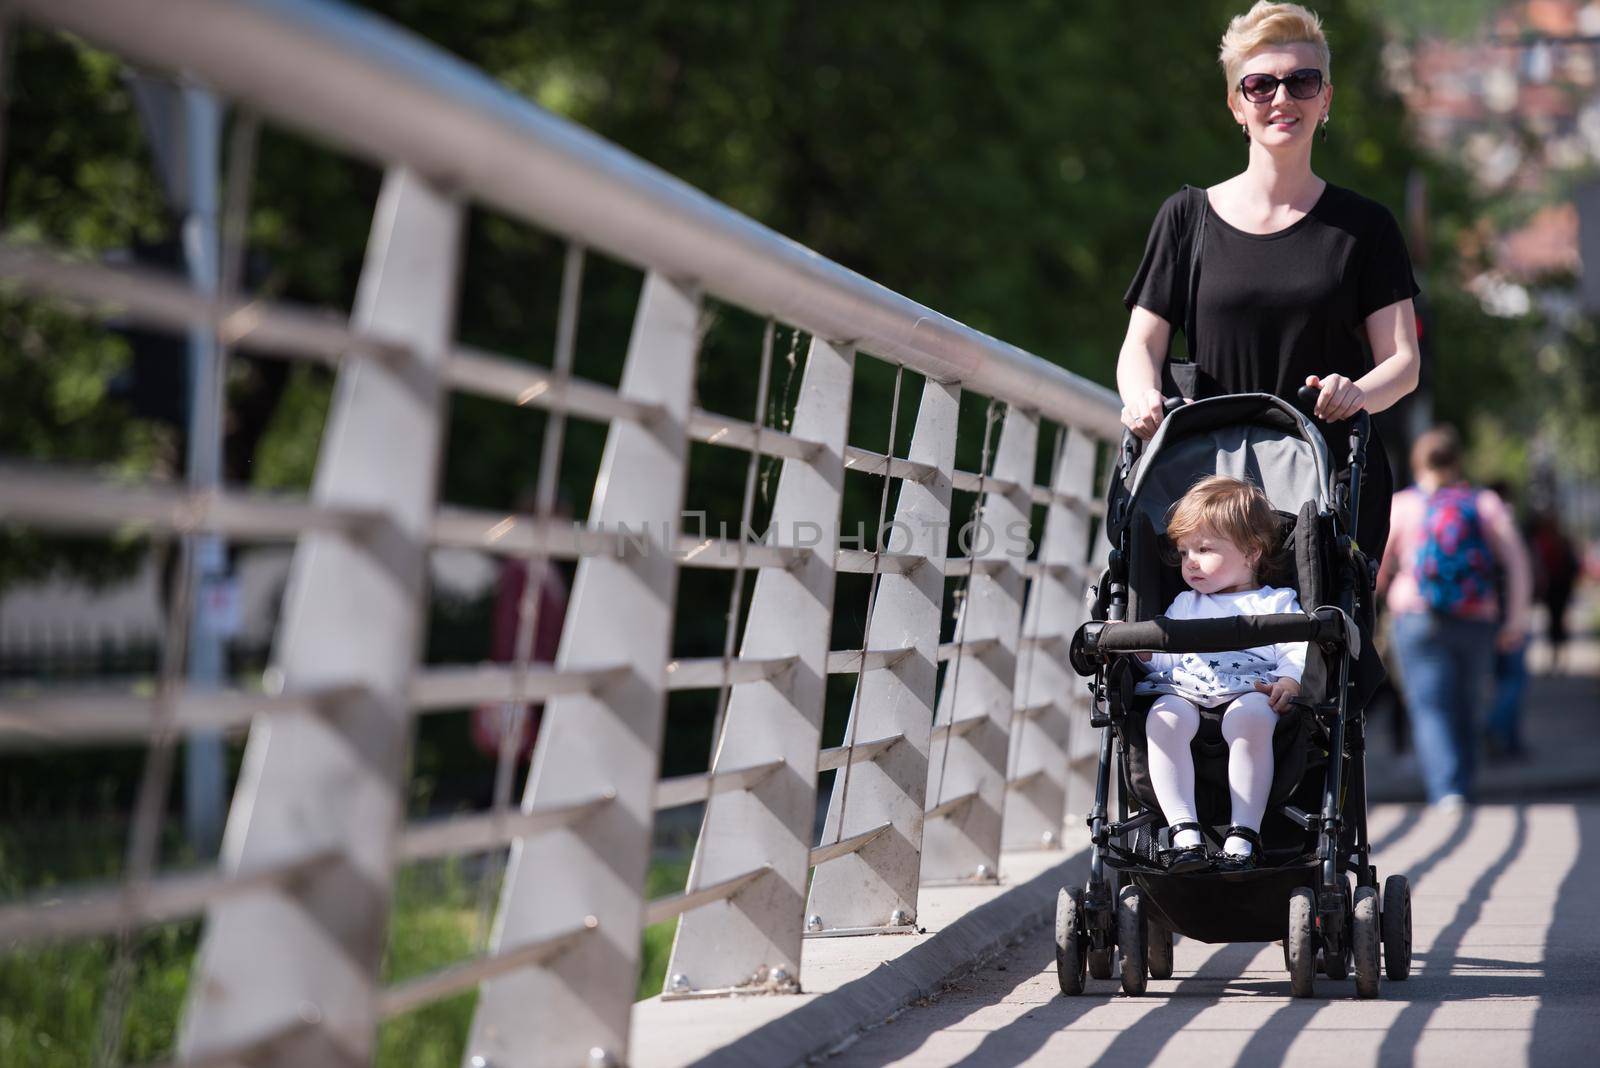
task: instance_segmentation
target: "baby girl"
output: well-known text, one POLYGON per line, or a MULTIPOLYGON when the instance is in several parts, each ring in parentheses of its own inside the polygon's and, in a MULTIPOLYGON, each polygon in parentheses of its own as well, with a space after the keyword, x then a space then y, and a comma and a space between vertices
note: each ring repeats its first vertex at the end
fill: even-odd
MULTIPOLYGON (((1273 777, 1272 741, 1275 724, 1298 694, 1306 655, 1306 642, 1265 646, 1222 654, 1147 654, 1151 671, 1136 686, 1137 693, 1158 695, 1146 719, 1151 781, 1172 835, 1167 870, 1177 873, 1197 871, 1212 866, 1229 872, 1253 868, 1260 845, 1259 832, 1273 777), (1229 747, 1228 772, 1232 820, 1221 856, 1208 858, 1196 814, 1191 743, 1200 725, 1199 707, 1225 707, 1220 730, 1229 747)), ((1300 612, 1295 590, 1263 585, 1261 579, 1280 544, 1279 522, 1263 492, 1248 481, 1217 475, 1200 480, 1172 507, 1166 530, 1188 589, 1176 597, 1165 614, 1174 620, 1300 612)))

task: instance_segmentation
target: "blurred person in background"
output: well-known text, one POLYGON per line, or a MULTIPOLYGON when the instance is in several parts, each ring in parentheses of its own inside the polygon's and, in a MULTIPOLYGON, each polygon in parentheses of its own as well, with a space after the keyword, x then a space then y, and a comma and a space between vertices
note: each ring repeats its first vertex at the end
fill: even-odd
POLYGON ((1528 531, 1528 542, 1532 553, 1536 599, 1545 606, 1547 617, 1546 637, 1550 647, 1552 672, 1561 672, 1568 635, 1567 613, 1581 574, 1580 560, 1572 542, 1564 532, 1554 506, 1540 508, 1534 515, 1528 531))
MULTIPOLYGON (((560 566, 546 557, 505 556, 500 561, 491 624, 489 660, 510 665, 518 661, 519 639, 526 643, 527 662, 531 665, 553 664, 557 658, 568 602, 569 588, 560 566), (530 634, 521 635, 525 612, 532 627, 530 634), (530 568, 534 576, 535 588, 529 593, 530 568)), ((509 702, 484 703, 474 709, 468 723, 473 744, 486 758, 497 759, 504 738, 516 720, 516 704, 509 702)), ((543 703, 529 703, 513 750, 516 760, 524 765, 530 760, 542 721, 543 703)), ((514 509, 519 516, 537 516, 535 493, 529 488, 518 495, 514 509)), ((558 499, 551 512, 552 520, 570 521, 571 510, 565 499, 558 499)))
POLYGON ((1430 802, 1447 808, 1465 804, 1472 796, 1477 744, 1476 711, 1496 651, 1514 650, 1526 640, 1531 600, 1530 566, 1508 507, 1493 491, 1469 485, 1463 477, 1461 440, 1453 429, 1443 425, 1419 435, 1410 457, 1417 484, 1393 496, 1389 542, 1378 580, 1393 618, 1393 635, 1417 753, 1430 802))
MULTIPOLYGON (((1527 753, 1521 734, 1521 716, 1528 678, 1527 661, 1528 635, 1524 635, 1523 640, 1513 646, 1496 650, 1493 673, 1493 688, 1485 734, 1486 751, 1491 762, 1523 759, 1527 753)), ((1513 507, 1514 495, 1509 483, 1501 479, 1488 486, 1509 507, 1513 507)), ((1507 615, 1507 583, 1502 569, 1497 589, 1502 619, 1507 615)), ((1534 590, 1538 589, 1538 561, 1532 560, 1534 590)), ((1524 531, 1523 548, 1526 556, 1527 543, 1524 531)))

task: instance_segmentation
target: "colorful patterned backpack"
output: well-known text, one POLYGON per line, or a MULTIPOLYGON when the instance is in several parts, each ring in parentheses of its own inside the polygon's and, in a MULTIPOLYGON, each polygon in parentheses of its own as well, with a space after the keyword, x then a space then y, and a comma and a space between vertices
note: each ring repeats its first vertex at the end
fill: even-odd
POLYGON ((1415 555, 1414 572, 1420 593, 1432 611, 1458 618, 1481 618, 1486 611, 1492 612, 1497 604, 1497 561, 1487 541, 1477 503, 1478 491, 1464 484, 1442 487, 1426 498, 1421 543, 1415 555))

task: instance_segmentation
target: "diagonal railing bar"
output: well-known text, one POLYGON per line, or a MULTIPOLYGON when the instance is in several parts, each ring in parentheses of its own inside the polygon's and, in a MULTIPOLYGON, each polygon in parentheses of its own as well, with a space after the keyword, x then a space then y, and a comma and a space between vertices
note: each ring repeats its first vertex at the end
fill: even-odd
POLYGON ((916 653, 916 646, 889 649, 839 650, 829 652, 826 663, 828 674, 854 674, 894 667, 916 653))
POLYGON ((583 924, 570 930, 442 968, 437 971, 405 981, 382 991, 378 996, 378 1015, 383 1018, 393 1017, 472 988, 487 980, 550 961, 577 945, 580 940, 598 927, 598 920, 590 915, 583 924))
POLYGON ((929 557, 920 554, 848 549, 839 549, 835 555, 835 568, 841 573, 867 574, 873 576, 875 580, 886 574, 907 574, 928 564, 929 557))
POLYGON ((579 800, 563 804, 505 812, 489 811, 440 818, 410 825, 402 831, 397 856, 402 863, 485 852, 507 846, 514 840, 579 823, 616 799, 616 791, 608 788, 587 800, 579 800))
POLYGON ((198 293, 168 271, 129 265, 113 266, 82 261, 59 249, 0 241, 0 275, 23 294, 59 299, 71 309, 151 327, 178 330, 212 323, 229 346, 276 357, 306 359, 337 367, 344 357, 357 357, 389 364, 405 364, 413 358, 410 349, 389 340, 360 336, 351 330, 347 320, 330 311, 305 309, 282 303, 198 293))
POLYGON ((846 470, 874 473, 881 472, 887 464, 887 473, 890 478, 921 482, 935 476, 938 472, 931 465, 912 461, 887 454, 874 452, 858 446, 848 446, 846 452, 846 470))
POLYGON ((770 873, 770 866, 764 865, 758 868, 725 878, 697 889, 663 897, 650 901, 645 912, 645 924, 650 925, 672 919, 704 905, 727 901, 770 873))
POLYGON ((164 923, 196 916, 218 902, 267 888, 291 884, 310 875, 333 858, 332 852, 321 852, 246 873, 225 873, 214 869, 154 876, 139 883, 125 882, 117 887, 69 890, 53 889, 15 903, 0 906, 0 943, 22 944, 131 930, 136 925, 164 923))
POLYGON ((611 388, 571 375, 561 380, 553 370, 523 361, 493 354, 469 346, 459 345, 452 350, 444 371, 446 381, 458 391, 503 401, 518 406, 564 411, 569 415, 598 422, 620 419, 649 424, 663 417, 659 405, 621 396, 611 388))
POLYGON ((0 738, 10 734, 31 742, 90 744, 112 740, 149 740, 164 731, 181 733, 198 728, 234 733, 249 726, 255 718, 299 714, 324 714, 355 695, 351 688, 336 688, 296 694, 247 693, 236 691, 193 691, 183 687, 168 695, 76 690, 0 696, 0 738))
POLYGON ((953 737, 957 737, 967 734, 983 725, 989 717, 978 715, 973 715, 954 720, 934 728, 931 734, 931 739, 935 742, 943 744, 953 737))
POLYGON ((851 747, 841 746, 824 749, 819 752, 818 772, 837 769, 848 764, 874 760, 880 755, 904 740, 904 735, 895 735, 889 737, 854 743, 851 747))
POLYGON ((520 674, 512 664, 485 664, 467 667, 434 667, 415 673, 408 690, 410 704, 416 711, 425 712, 492 703, 503 704, 519 700, 544 699, 563 695, 592 693, 606 686, 626 679, 633 671, 628 664, 613 664, 582 668, 527 667, 520 674))
POLYGON ((741 659, 730 663, 721 658, 686 658, 672 661, 667 666, 666 686, 668 690, 717 689, 727 686, 773 678, 795 666, 799 662, 796 656, 741 659))
POLYGON ((123 484, 108 478, 60 470, 48 471, 38 467, 0 463, 0 518, 63 531, 103 532, 145 529, 168 534, 217 533, 238 540, 262 542, 293 540, 308 531, 342 532, 358 536, 382 537, 386 521, 380 513, 361 507, 346 507, 265 494, 194 488, 171 483, 123 484))
POLYGON ((949 816, 967 809, 980 799, 979 791, 973 790, 942 801, 928 808, 926 812, 928 819, 933 820, 949 816))
MULTIPOLYGON (((747 422, 704 410, 697 410, 690 416, 689 435, 695 440, 707 444, 754 452, 758 451, 769 456, 808 461, 816 457, 818 449, 815 443, 803 441, 783 431, 764 424, 758 412, 757 421, 747 422)), ((764 344, 764 351, 770 345, 770 341, 764 344)), ((770 364, 770 355, 763 358, 770 364)))
MULTIPOLYGON (((686 775, 660 780, 657 785, 655 804, 658 810, 701 801, 709 802, 717 794, 733 790, 745 790, 761 782, 785 766, 783 761, 769 761, 747 767, 686 775)), ((696 888, 692 884, 687 888, 691 891, 696 888)))
POLYGON ((886 822, 876 827, 847 838, 839 839, 811 850, 808 858, 811 866, 815 867, 860 851, 890 829, 892 824, 886 822))

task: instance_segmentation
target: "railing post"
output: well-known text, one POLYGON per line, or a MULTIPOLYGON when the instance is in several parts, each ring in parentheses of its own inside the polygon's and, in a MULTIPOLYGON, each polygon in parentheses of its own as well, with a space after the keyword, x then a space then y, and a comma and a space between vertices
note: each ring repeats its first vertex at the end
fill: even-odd
POLYGON ((615 420, 609 430, 588 525, 649 532, 648 550, 584 557, 578 567, 557 661, 560 670, 626 665, 631 672, 595 693, 557 697, 547 701, 523 810, 589 800, 609 790, 615 798, 582 823, 520 840, 513 845, 491 940, 497 954, 573 930, 594 929, 550 962, 483 983, 463 1062, 497 1067, 626 1063, 629 1016, 636 984, 665 697, 663 678, 669 657, 678 570, 671 549, 680 525, 688 448, 687 427, 698 338, 699 294, 652 273, 645 280, 619 390, 621 396, 659 406, 661 414, 649 423, 615 420))
POLYGON ((800 530, 818 543, 793 569, 763 568, 756 577, 740 658, 797 657, 795 665, 775 678, 733 686, 722 735, 711 769, 714 774, 781 760, 784 766, 742 790, 710 793, 688 881, 691 891, 769 864, 770 870, 731 898, 710 903, 682 915, 672 951, 667 996, 722 989, 787 992, 798 990, 803 911, 814 827, 817 757, 823 716, 835 577, 834 568, 854 360, 851 346, 812 340, 790 434, 819 446, 811 460, 784 460, 770 521, 777 545, 795 544, 800 530))
POLYGON ((1061 841, 1071 740, 1083 716, 1078 696, 1084 684, 1067 662, 1067 643, 1085 616, 1083 597, 1092 517, 1088 506, 1094 487, 1095 441, 1079 430, 1071 429, 1056 459, 1050 486, 1057 497, 1048 508, 1037 560, 1037 572, 1029 587, 1023 627, 1024 647, 1019 663, 1010 792, 1003 822, 1002 847, 1009 850, 1057 848, 1061 841), (1079 505, 1064 504, 1060 497, 1073 497, 1079 505))
POLYGON ((929 562, 905 574, 882 574, 866 630, 865 649, 912 648, 911 653, 888 667, 861 671, 845 737, 859 743, 900 736, 901 740, 873 758, 839 768, 836 774, 822 842, 826 843, 865 833, 887 822, 891 828, 856 852, 821 865, 815 873, 806 913, 809 933, 891 928, 910 931, 915 926, 930 738, 936 693, 938 650, 960 386, 925 380, 907 459, 934 468, 935 474, 924 481, 902 480, 894 516, 895 550, 927 556, 929 562))
POLYGON ((179 1042, 181 1057, 196 1060, 280 1035, 250 1058, 259 1065, 367 1064, 375 1042, 375 987, 387 929, 395 835, 402 818, 410 722, 406 696, 422 636, 427 538, 433 514, 441 431, 440 367, 452 335, 462 207, 406 170, 390 170, 379 198, 353 316, 355 328, 410 351, 396 364, 346 363, 340 370, 311 494, 318 504, 374 509, 388 517, 387 526, 363 539, 309 532, 298 541, 275 656, 288 691, 354 686, 363 693, 322 715, 292 712, 253 726, 222 846, 222 865, 235 876, 321 854, 331 855, 295 885, 242 894, 210 906, 179 1042))
POLYGON ((1013 405, 1007 408, 991 475, 1002 486, 984 491, 978 529, 968 538, 973 567, 956 621, 957 648, 943 680, 935 726, 947 729, 931 749, 922 870, 922 881, 992 881, 997 879, 1002 816, 1007 788, 1007 765, 1030 524, 1031 498, 1038 432, 1038 416, 1013 405))

